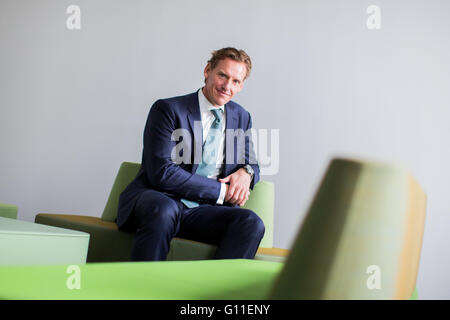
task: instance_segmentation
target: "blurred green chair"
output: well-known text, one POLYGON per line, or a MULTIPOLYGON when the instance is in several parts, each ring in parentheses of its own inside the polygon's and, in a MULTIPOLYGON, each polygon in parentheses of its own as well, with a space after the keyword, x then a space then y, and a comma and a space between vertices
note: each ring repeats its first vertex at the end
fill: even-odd
POLYGON ((330 164, 294 242, 284 268, 281 272, 272 290, 271 299, 417 299, 416 281, 418 272, 424 228, 426 208, 426 194, 408 170, 399 166, 374 162, 339 159, 335 159, 330 164))
POLYGON ((18 210, 17 206, 9 204, 0 203, 0 217, 3 217, 12 219, 16 219, 18 210))
MULTIPOLYGON (((136 176, 140 168, 140 163, 123 162, 118 172, 101 218, 79 215, 40 213, 36 215, 35 222, 43 224, 86 232, 90 234, 90 241, 87 262, 104 262, 129 261, 134 233, 119 231, 115 222, 120 194, 136 176)), ((266 230, 255 259, 277 261, 283 261, 289 251, 282 249, 273 248, 274 185, 270 182, 260 181, 255 186, 245 206, 258 214, 265 224, 266 230)), ((167 260, 197 260, 212 259, 217 246, 180 238, 173 238, 167 260)))

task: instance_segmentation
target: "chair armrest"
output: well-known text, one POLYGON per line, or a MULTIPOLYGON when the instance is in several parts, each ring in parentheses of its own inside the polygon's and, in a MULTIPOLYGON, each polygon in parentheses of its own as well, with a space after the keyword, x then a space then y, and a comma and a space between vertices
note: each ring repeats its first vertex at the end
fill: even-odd
POLYGON ((289 250, 280 248, 259 248, 255 256, 255 260, 271 261, 276 262, 285 262, 286 259, 290 252, 289 250))
POLYGON ((96 217, 82 215, 62 214, 42 213, 36 214, 35 221, 36 223, 47 224, 48 222, 52 222, 56 223, 56 221, 60 222, 65 221, 63 222, 70 223, 75 225, 84 226, 92 226, 114 230, 118 230, 117 224, 114 222, 105 221, 100 218, 96 217))
POLYGON ((78 215, 41 213, 36 215, 35 222, 42 224, 63 228, 86 232, 90 234, 90 239, 87 260, 89 262, 130 261, 130 256, 131 248, 134 236, 134 233, 126 232, 118 230, 116 223, 102 220, 96 217, 78 215))

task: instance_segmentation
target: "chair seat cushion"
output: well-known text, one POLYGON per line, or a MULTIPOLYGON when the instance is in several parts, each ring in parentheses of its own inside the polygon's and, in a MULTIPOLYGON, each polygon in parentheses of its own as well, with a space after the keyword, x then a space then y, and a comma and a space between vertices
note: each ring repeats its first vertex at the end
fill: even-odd
MULTIPOLYGON (((135 233, 119 231, 116 223, 102 220, 100 218, 87 216, 66 214, 49 214, 41 213, 36 215, 35 222, 42 224, 86 232, 90 234, 91 239, 89 243, 89 248, 87 262, 123 262, 131 260, 130 255, 132 245, 135 233)), ((171 242, 171 247, 167 259, 170 260, 200 260, 213 259, 216 250, 216 246, 200 242, 174 237, 171 242)), ((289 250, 269 248, 259 248, 257 253, 255 259, 260 260, 284 262, 289 250)))

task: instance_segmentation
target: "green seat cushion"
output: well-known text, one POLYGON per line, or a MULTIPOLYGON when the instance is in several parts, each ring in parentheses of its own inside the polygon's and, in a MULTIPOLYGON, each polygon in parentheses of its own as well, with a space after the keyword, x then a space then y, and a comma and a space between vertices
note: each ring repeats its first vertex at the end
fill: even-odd
POLYGON ((69 277, 74 277, 75 273, 67 273, 68 265, 50 266, 14 267, 0 267, 0 299, 148 299, 167 300, 228 299, 236 300, 245 299, 265 299, 275 278, 284 264, 276 262, 259 261, 239 259, 237 260, 178 261, 160 262, 96 263, 80 265, 80 289, 68 289, 67 284, 69 277))

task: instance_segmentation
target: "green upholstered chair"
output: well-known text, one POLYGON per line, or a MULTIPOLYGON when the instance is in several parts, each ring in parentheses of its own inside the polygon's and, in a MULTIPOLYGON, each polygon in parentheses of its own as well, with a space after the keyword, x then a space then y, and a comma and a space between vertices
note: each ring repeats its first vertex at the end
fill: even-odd
POLYGON ((210 299, 417 299, 417 292, 414 288, 418 269, 425 217, 425 195, 418 184, 404 168, 384 164, 338 159, 332 161, 306 215, 285 263, 251 260, 224 260, 86 264, 80 266, 81 290, 70 290, 65 287, 68 275, 64 272, 68 266, 26 267, 0 267, 0 298, 9 299, 181 299, 185 300, 210 299), (374 288, 373 274, 367 274, 368 266, 379 266, 380 288, 374 288))
POLYGON ((17 213, 18 211, 17 206, 9 204, 0 203, 0 217, 4 217, 14 219, 18 218, 17 217, 17 213))
MULTIPOLYGON (((120 194, 135 177, 140 169, 140 163, 123 162, 118 172, 101 218, 80 215, 40 213, 36 215, 34 222, 44 224, 87 232, 91 236, 87 261, 96 262, 129 261, 134 233, 119 231, 115 222, 120 194)), ((266 228, 265 235, 255 258, 263 260, 282 261, 287 254, 287 250, 273 248, 273 223, 274 201, 274 185, 270 182, 260 180, 252 191, 245 207, 256 212, 264 222, 266 228)), ((174 238, 171 243, 171 247, 168 256, 168 260, 188 260, 209 259, 213 258, 216 248, 215 246, 204 243, 178 238, 174 238)))

